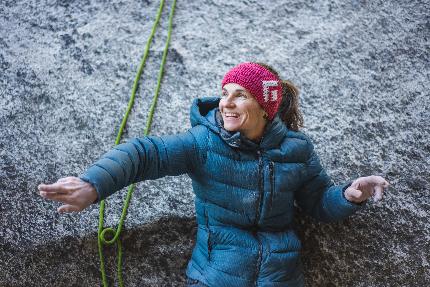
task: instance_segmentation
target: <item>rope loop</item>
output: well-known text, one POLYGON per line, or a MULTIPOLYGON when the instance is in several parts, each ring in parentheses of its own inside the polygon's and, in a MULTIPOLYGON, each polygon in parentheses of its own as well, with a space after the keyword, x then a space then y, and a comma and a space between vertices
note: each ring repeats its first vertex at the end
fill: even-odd
POLYGON ((119 232, 112 228, 104 228, 100 234, 99 236, 100 240, 103 244, 108 246, 113 244, 118 240, 119 236, 119 232), (110 236, 111 239, 107 239, 106 236, 110 236))

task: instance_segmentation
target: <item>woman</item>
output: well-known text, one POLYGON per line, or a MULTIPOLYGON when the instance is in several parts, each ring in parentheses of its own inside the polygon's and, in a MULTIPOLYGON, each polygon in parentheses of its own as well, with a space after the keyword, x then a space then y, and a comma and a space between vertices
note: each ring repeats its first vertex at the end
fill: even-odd
POLYGON ((144 180, 187 173, 192 178, 198 227, 196 245, 187 268, 188 286, 303 286, 304 282, 299 255, 301 244, 292 227, 294 212, 294 202, 306 212, 318 220, 326 222, 341 220, 363 207, 366 200, 373 195, 378 201, 389 183, 380 176, 361 177, 347 184, 336 186, 324 170, 309 138, 298 129, 302 126, 302 117, 298 107, 298 91, 290 82, 280 80, 278 75, 269 65, 258 63, 242 63, 231 69, 224 77, 222 83, 222 98, 195 99, 191 109, 191 129, 182 134, 159 137, 151 136, 133 139, 127 143, 117 145, 79 177, 63 178, 53 185, 39 185, 40 196, 65 203, 57 211, 62 212, 79 211, 132 183, 144 180))

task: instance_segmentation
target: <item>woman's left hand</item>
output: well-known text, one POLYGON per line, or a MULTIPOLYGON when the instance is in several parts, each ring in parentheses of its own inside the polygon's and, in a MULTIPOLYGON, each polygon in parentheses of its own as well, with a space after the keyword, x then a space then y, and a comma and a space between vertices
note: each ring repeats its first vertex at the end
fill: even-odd
POLYGON ((374 202, 381 200, 383 196, 384 190, 386 188, 390 185, 383 177, 379 176, 371 175, 373 176, 361 177, 352 182, 350 187, 347 188, 344 193, 346 199, 352 202, 356 203, 360 203, 368 199, 369 197, 374 196, 374 202))

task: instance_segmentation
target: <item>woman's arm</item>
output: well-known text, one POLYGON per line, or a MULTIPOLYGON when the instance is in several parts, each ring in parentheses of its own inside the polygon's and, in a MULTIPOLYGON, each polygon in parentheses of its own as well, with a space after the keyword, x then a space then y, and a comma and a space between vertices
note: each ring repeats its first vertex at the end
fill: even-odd
POLYGON ((335 185, 322 166, 320 160, 313 147, 312 143, 309 142, 311 150, 309 158, 307 162, 307 178, 301 189, 296 192, 295 197, 298 205, 307 213, 319 221, 328 222, 342 220, 355 212, 364 206, 367 199, 375 193, 375 199, 382 198, 383 189, 389 186, 388 182, 380 176, 372 176, 364 178, 361 177, 354 181, 343 185, 335 185))
POLYGON ((150 136, 139 138, 135 138, 123 144, 118 145, 104 155, 80 176, 81 179, 90 183, 96 187, 98 194, 98 199, 101 200, 126 186, 143 180, 160 178, 169 175, 178 175, 191 172, 199 161, 200 156, 196 138, 203 127, 196 127, 184 133, 159 137, 155 136, 150 136))
POLYGON ((135 138, 127 142, 116 146, 104 155, 84 172, 79 178, 71 178, 49 185, 40 184, 39 188, 41 196, 68 204, 73 198, 81 200, 78 210, 72 210, 66 206, 58 211, 80 211, 92 203, 103 199, 126 186, 143 180, 160 178, 167 175, 178 175, 192 172, 204 159, 204 147, 198 144, 205 144, 205 140, 198 140, 198 138, 206 139, 207 129, 202 126, 197 126, 184 133, 160 137, 150 136, 139 138, 135 138))

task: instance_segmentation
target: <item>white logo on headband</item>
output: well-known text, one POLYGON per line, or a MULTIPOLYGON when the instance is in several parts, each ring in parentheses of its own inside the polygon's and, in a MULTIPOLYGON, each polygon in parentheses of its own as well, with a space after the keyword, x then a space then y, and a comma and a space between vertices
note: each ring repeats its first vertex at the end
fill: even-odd
MULTIPOLYGON (((270 81, 264 81, 264 80, 262 81, 263 87, 263 91, 264 101, 267 102, 269 101, 269 88, 272 87, 277 87, 278 85, 278 81, 274 80, 270 81)), ((278 91, 277 89, 275 90, 271 90, 270 93, 271 97, 270 101, 277 101, 278 97, 278 91)))

